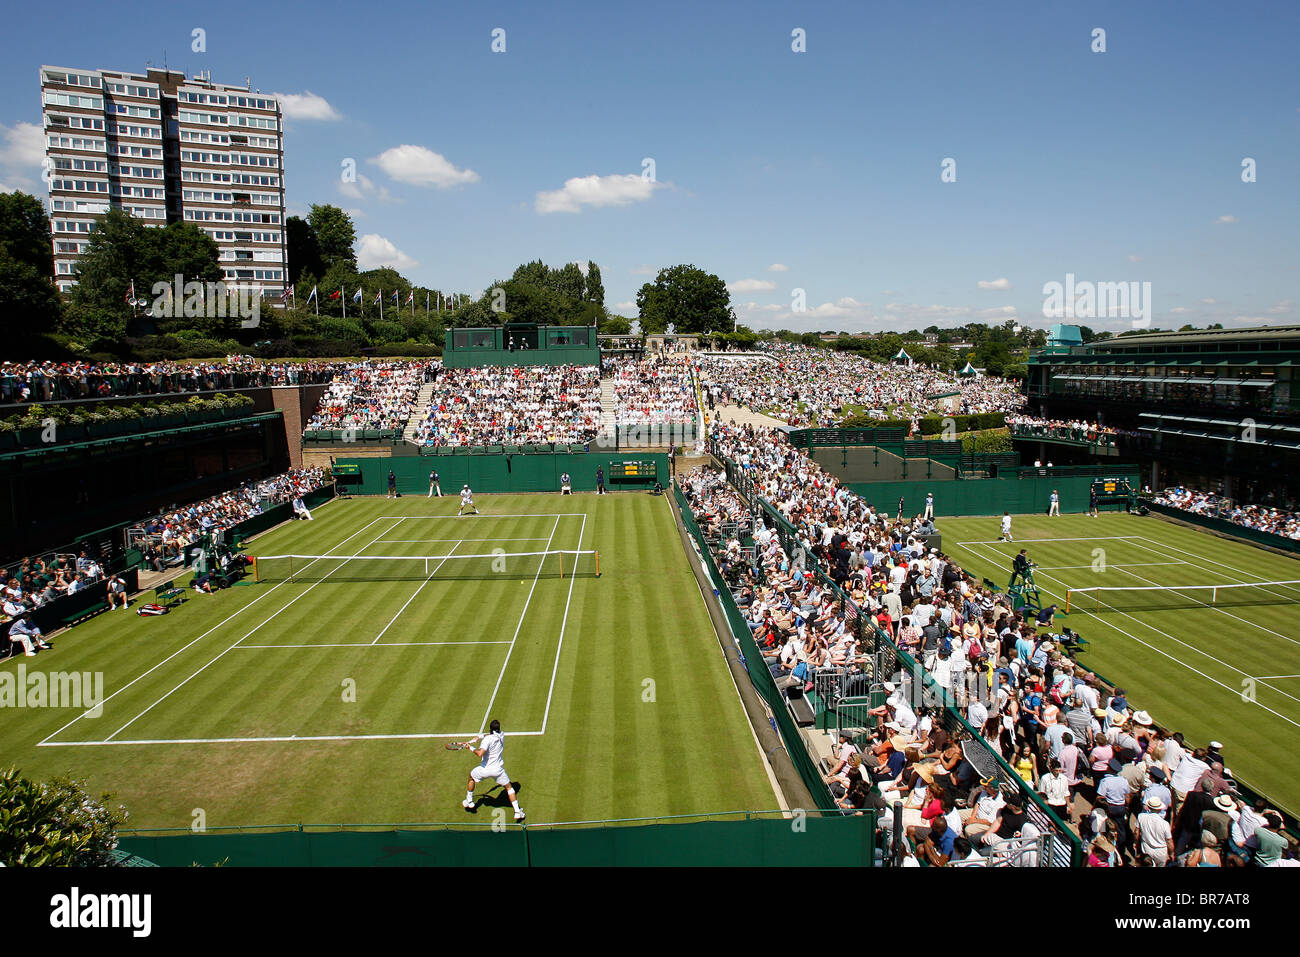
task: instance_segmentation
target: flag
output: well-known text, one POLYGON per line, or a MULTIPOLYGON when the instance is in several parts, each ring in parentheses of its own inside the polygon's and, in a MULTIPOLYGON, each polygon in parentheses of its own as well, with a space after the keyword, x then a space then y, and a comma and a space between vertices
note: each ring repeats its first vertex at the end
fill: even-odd
POLYGON ((352 302, 360 302, 362 298, 362 289, 359 287, 352 298, 352 302))
POLYGON ((331 301, 341 298, 342 292, 340 290, 331 293, 329 297, 331 301))
POLYGON ((292 287, 286 287, 282 292, 280 299, 282 303, 287 304, 291 294, 292 287))
POLYGON ((135 298, 134 282, 132 278, 130 285, 128 292, 124 295, 124 302, 131 303, 135 298))
POLYGON ((413 288, 408 294, 408 296, 404 304, 413 304, 413 288))
POLYGON ((391 297, 394 301, 398 301, 399 297, 399 292, 395 289, 392 294, 391 297))
POLYGON ((309 295, 308 300, 310 302, 317 297, 317 287, 314 285, 309 295))
POLYGON ((375 299, 372 301, 372 305, 380 304, 382 300, 382 291, 376 293, 375 299))

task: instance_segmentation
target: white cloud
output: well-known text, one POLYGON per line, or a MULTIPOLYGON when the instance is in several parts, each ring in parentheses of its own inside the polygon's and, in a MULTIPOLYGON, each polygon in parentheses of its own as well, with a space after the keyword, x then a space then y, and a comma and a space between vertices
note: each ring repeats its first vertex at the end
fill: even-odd
POLYGON ((1175 307, 1169 310, 1169 315, 1180 315, 1188 312, 1187 307, 1175 307))
POLYGON ((767 266, 767 271, 772 272, 788 272, 789 267, 780 263, 775 263, 767 266))
POLYGON ((470 169, 459 169, 442 155, 422 146, 405 144, 389 149, 368 161, 377 165, 394 180, 420 186, 433 186, 439 188, 448 188, 479 181, 479 174, 470 169))
POLYGON ((636 302, 632 301, 627 301, 623 302, 615 303, 615 308, 618 312, 635 311, 639 311, 636 302))
POLYGON ((1268 308, 1267 312, 1271 314, 1281 314, 1291 312, 1295 306, 1295 300, 1281 300, 1268 308))
POLYGON ((631 275, 657 275, 658 271, 657 267, 643 264, 629 271, 631 275))
POLYGON ((1217 304, 1218 300, 1214 298, 1203 298, 1199 301, 1204 304, 1211 305, 1217 304))
POLYGON ((45 157, 45 137, 41 127, 31 123, 21 122, 9 128, 0 123, 0 172, 5 176, 6 186, 0 192, 8 192, 18 189, 39 194, 46 190, 36 188, 41 179, 40 173, 45 157))
POLYGON ((283 115, 287 118, 293 120, 322 121, 336 121, 342 119, 342 115, 335 110, 324 98, 309 91, 299 94, 277 93, 273 94, 279 99, 283 115))
POLYGON ((358 268, 362 271, 387 266, 399 270, 406 270, 418 264, 418 262, 400 250, 389 240, 377 234, 364 234, 358 242, 357 253, 358 268))
POLYGON ((772 291, 777 288, 777 284, 772 281, 753 279, 744 279, 733 283, 728 284, 726 288, 731 292, 736 293, 747 293, 772 291))
POLYGON ((566 180, 563 189, 537 192, 535 199, 535 209, 540 214, 560 212, 580 212, 582 206, 602 207, 607 206, 621 206, 648 200, 656 188, 663 184, 644 179, 638 174, 615 174, 617 175, 576 177, 566 180))
POLYGON ((1236 223, 1240 220, 1235 216, 1226 214, 1218 217, 1215 221, 1216 224, 1227 224, 1236 223))
POLYGON ((387 187, 378 186, 368 177, 361 173, 357 173, 355 182, 341 181, 338 188, 340 193, 346 197, 356 200, 374 199, 383 203, 389 203, 396 202, 387 187))
POLYGON ((991 281, 984 281, 982 280, 977 282, 977 287, 982 290, 1007 290, 1011 288, 1011 282, 1005 278, 1001 278, 991 281))
POLYGON ((1128 262, 1133 263, 1139 263, 1143 261, 1143 257, 1139 255, 1135 254, 1131 254, 1126 257, 1128 262))
POLYGON ((888 296, 895 296, 899 294, 897 290, 887 289, 882 291, 882 294, 888 296))

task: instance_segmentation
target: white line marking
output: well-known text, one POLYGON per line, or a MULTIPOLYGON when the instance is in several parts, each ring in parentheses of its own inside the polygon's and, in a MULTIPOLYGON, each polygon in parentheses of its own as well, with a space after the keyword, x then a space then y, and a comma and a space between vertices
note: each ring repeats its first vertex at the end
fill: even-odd
MULTIPOLYGON (((549 513, 527 514, 490 514, 484 513, 476 517, 485 519, 524 518, 582 517, 587 513, 549 513)), ((391 518, 402 518, 410 520, 453 520, 470 516, 459 516, 452 514, 445 515, 409 515, 405 516, 387 515, 379 516, 378 519, 391 518)))
MULTIPOLYGON (((1235 572, 1239 570, 1235 567, 1206 558, 1173 546, 1165 546, 1168 550, 1193 557, 1197 561, 1185 562, 1188 564, 1200 567, 1208 571, 1213 571, 1201 563, 1205 562, 1220 568, 1228 568, 1235 572)), ((1259 584, 1265 580, 1259 579, 1244 579, 1222 572, 1216 572, 1224 577, 1234 579, 1237 583, 1250 584, 1259 584)), ((1293 600, 1297 595, 1284 593, 1270 592, 1276 597, 1281 597, 1293 600)), ((1143 541, 1153 541, 1142 537, 1143 541)), ((1148 549, 1155 552, 1157 549, 1148 549)), ((1153 542, 1159 546, 1159 542, 1153 542)))
MULTIPOLYGON (((1119 563, 1107 563, 1104 568, 1149 567, 1163 565, 1188 565, 1189 563, 1178 561, 1168 562, 1130 563, 1123 564, 1119 563)), ((1064 566, 1035 566, 1041 570, 1062 570, 1095 569, 1094 564, 1084 564, 1086 565, 1064 566)))
MULTIPOLYGON (((526 616, 536 585, 545 562, 545 555, 541 560, 525 603, 507 654, 493 692, 481 723, 480 732, 486 727, 496 696, 513 652, 514 645, 526 616)), ((560 519, 558 515, 547 543, 546 550, 549 551, 551 542, 558 527, 560 519)))
POLYGON ((1285 675, 1263 676, 1258 676, 1253 679, 1255 680, 1266 680, 1287 679, 1300 678, 1300 674, 1293 675, 1285 675))
MULTIPOLYGON (((137 682, 143 679, 166 663, 244 612, 272 594, 286 583, 280 583, 270 589, 176 651, 145 672, 105 698, 101 705, 125 691, 137 682)), ((40 741, 37 746, 42 746, 50 739, 81 719, 93 709, 88 709, 40 741)), ((379 519, 374 519, 338 543, 335 547, 340 547, 353 538, 372 527, 379 519)))
POLYGON ((1097 537, 1066 538, 1028 539, 1017 539, 1010 541, 1004 541, 1000 540, 980 542, 973 541, 969 542, 956 542, 952 544, 963 546, 978 545, 997 545, 1001 544, 1016 545, 1031 543, 1069 542, 1078 541, 1106 541, 1115 540, 1128 541, 1133 536, 1099 536, 1097 537))
MULTIPOLYGON (((434 543, 457 542, 491 542, 514 541, 546 541, 543 536, 527 538, 479 538, 449 539, 426 539, 402 540, 382 539, 376 544, 397 543, 434 543)), ((396 558, 405 556, 392 556, 396 558)))
POLYGON ((457 542, 449 552, 437 565, 429 575, 401 607, 386 626, 385 626, 370 644, 374 645, 378 644, 380 639, 398 619, 410 604, 433 578, 437 572, 461 543, 457 542))
POLYGON ((504 640, 498 641, 460 641, 438 642, 390 642, 379 645, 365 642, 301 644, 266 644, 250 645, 242 644, 231 650, 266 649, 278 649, 282 648, 299 649, 328 648, 344 648, 348 647, 369 648, 417 647, 436 646, 510 644, 504 640))
MULTIPOLYGON (((570 585, 564 613, 560 627, 559 638, 546 704, 542 726, 542 731, 545 732, 549 716, 549 712, 563 644, 564 633, 567 621, 576 575, 571 575, 570 585)), ((584 515, 579 537, 578 550, 581 550, 582 539, 585 533, 586 516, 584 515)))
MULTIPOLYGON (((147 707, 108 736, 106 740, 110 740, 182 687, 204 670, 221 658, 245 639, 266 625, 276 617, 323 582, 344 565, 339 565, 310 586, 247 633, 147 707)), ((393 529, 395 525, 382 532, 375 540, 393 529)), ((372 539, 363 549, 374 543, 372 539)))
MULTIPOLYGON (((56 742, 42 743, 45 747, 83 747, 184 744, 249 743, 287 743, 332 741, 467 738, 482 732, 460 732, 456 733, 406 733, 339 735, 305 735, 173 739, 152 739, 56 742)), ((540 736, 543 731, 511 731, 508 736, 540 736)))

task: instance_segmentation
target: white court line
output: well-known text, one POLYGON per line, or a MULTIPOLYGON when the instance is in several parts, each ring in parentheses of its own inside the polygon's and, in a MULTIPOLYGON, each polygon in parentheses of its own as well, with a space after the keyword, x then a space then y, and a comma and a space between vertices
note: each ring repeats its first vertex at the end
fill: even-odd
MULTIPOLYGON (((495 537, 485 538, 441 539, 426 539, 404 540, 381 539, 377 544, 392 543, 434 543, 457 542, 491 542, 514 541, 546 541, 544 537, 513 538, 499 538, 495 537)), ((392 556, 396 557, 409 557, 407 556, 392 556)))
POLYGON ((282 644, 248 645, 242 644, 231 650, 266 649, 275 649, 286 648, 293 649, 338 648, 354 647, 361 648, 388 648, 417 646, 474 645, 509 644, 507 640, 499 641, 461 641, 439 642, 391 642, 378 645, 366 642, 299 644, 282 644))
MULTIPOLYGON (((1182 561, 1173 561, 1171 562, 1127 563, 1123 564, 1117 563, 1106 563, 1104 568, 1148 567, 1164 565, 1186 565, 1190 564, 1182 561)), ((1087 564, 1071 566, 1034 566, 1042 570, 1062 570, 1095 569, 1095 564, 1087 564)))
POLYGON ((453 520, 460 518, 476 517, 483 519, 528 518, 580 517, 585 517, 586 513, 549 513, 527 514, 481 514, 477 516, 458 516, 453 514, 441 515, 409 515, 405 516, 389 515, 378 516, 378 519, 391 518, 402 518, 408 520, 453 520))
MULTIPOLYGON (((576 577, 575 573, 570 575, 570 585, 564 613, 560 627, 559 638, 550 684, 548 692, 542 727, 542 731, 545 732, 549 716, 549 710, 551 702, 561 654, 565 629, 571 601, 573 588, 576 577)), ((584 514, 577 549, 581 550, 582 539, 585 533, 586 516, 584 514)))
MULTIPOLYGON (((53 747, 84 747, 183 744, 189 745, 196 744, 234 743, 239 744, 371 740, 426 739, 466 739, 482 732, 459 732, 455 733, 410 733, 335 735, 305 735, 171 739, 152 739, 52 742, 44 746, 53 747)), ((540 736, 544 731, 512 731, 507 736, 540 736)))
MULTIPOLYGON (((211 634, 236 617, 272 594, 288 581, 276 585, 176 651, 145 672, 105 698, 100 707, 138 682, 199 641, 211 634)), ((88 709, 52 733, 36 745, 45 746, 50 739, 75 723, 96 708, 88 709)), ((334 548, 339 548, 351 539, 372 527, 379 519, 374 519, 335 545, 334 548)))
POLYGON ((1253 680, 1266 680, 1287 679, 1300 678, 1300 674, 1296 674, 1294 675, 1286 675, 1264 676, 1256 676, 1253 680))
POLYGON ((447 556, 443 558, 428 576, 407 600, 384 628, 379 633, 370 644, 377 645, 380 639, 398 619, 410 604, 430 581, 445 562, 449 559, 461 542, 457 542, 449 552, 447 556))
MULTIPOLYGON (((344 566, 340 564, 291 600, 228 647, 134 717, 108 736, 106 740, 110 740, 141 717, 174 693, 208 667, 226 654, 245 639, 269 623, 276 617, 344 566)), ((396 524, 383 532, 361 549, 363 550, 384 534, 392 530, 396 524)))
MULTIPOLYGON (((1234 688, 1194 667, 1181 659, 1121 628, 1112 621, 1106 621, 1094 613, 1081 610, 1077 613, 1089 616, 1101 624, 1176 662, 1194 673, 1240 697, 1241 693, 1240 688, 1234 688)), ((1169 634, 1110 606, 1106 606, 1111 610, 1166 638, 1173 638, 1169 634)), ((1286 722, 1300 729, 1299 722, 1262 704, 1256 699, 1253 703, 1286 722)), ((1068 589, 1068 584, 1052 576, 1043 576, 1053 581, 1057 581, 1068 589)), ((1061 598, 1062 596, 1045 588, 1040 590, 1046 592, 1049 596, 1061 598)), ((1240 670, 1229 665, 1224 665, 1231 670, 1250 677, 1240 670)), ((1197 652, 1221 664, 1224 663, 1203 652, 1197 652)), ((981 556, 985 560, 989 560, 987 556, 981 556)), ((974 554, 980 554, 968 548, 974 554)))
MULTIPOLYGON (((513 652, 513 648, 523 623, 545 561, 546 556, 544 554, 539 561, 539 566, 525 603, 508 651, 493 692, 481 723, 480 732, 486 727, 498 691, 513 652)), ((546 551, 550 551, 550 545, 559 524, 559 517, 558 515, 552 529, 551 538, 547 541, 546 551)))
POLYGON ((963 546, 980 545, 996 545, 1003 544, 1014 545, 1032 543, 1069 542, 1086 541, 1108 541, 1113 540, 1128 541, 1133 536, 1099 536, 1097 537, 1064 538, 1030 539, 1015 539, 1011 541, 1004 541, 1000 540, 983 542, 972 541, 968 542, 956 542, 952 544, 963 546))

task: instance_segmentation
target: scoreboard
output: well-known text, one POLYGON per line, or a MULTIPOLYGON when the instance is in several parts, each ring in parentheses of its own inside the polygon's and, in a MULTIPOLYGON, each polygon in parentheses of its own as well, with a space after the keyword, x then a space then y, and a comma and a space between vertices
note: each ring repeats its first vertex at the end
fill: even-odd
POLYGON ((651 460, 625 460, 609 463, 609 478, 611 482, 634 482, 653 483, 657 478, 657 472, 656 463, 651 460))
POLYGON ((1129 507, 1136 501, 1136 494, 1126 477, 1106 477, 1095 480, 1091 483, 1091 490, 1096 496, 1099 505, 1108 504, 1117 504, 1129 507))

